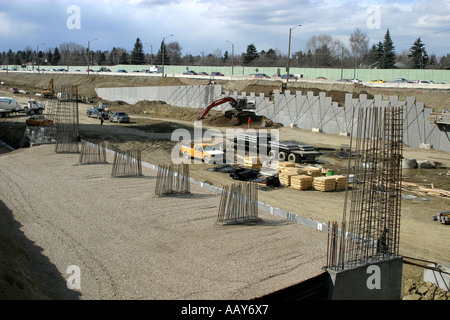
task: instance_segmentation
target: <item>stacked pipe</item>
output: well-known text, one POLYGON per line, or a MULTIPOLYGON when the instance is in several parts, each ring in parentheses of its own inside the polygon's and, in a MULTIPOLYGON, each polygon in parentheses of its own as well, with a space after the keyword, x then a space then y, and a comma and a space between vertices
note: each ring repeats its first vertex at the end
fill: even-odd
POLYGON ((79 126, 78 103, 78 91, 77 86, 63 86, 58 89, 55 117, 56 131, 56 153, 79 153, 79 148, 78 144, 79 140, 79 126))
POLYGON ((375 261, 386 260, 398 255, 399 247, 401 196, 401 170, 403 127, 403 108, 388 105, 383 107, 377 107, 357 108, 357 119, 355 139, 351 139, 351 151, 356 156, 349 157, 348 172, 354 175, 355 179, 350 193, 348 187, 346 191, 343 220, 341 230, 338 229, 335 222, 329 226, 328 268, 336 270, 342 270, 375 261))
POLYGON ((107 163, 106 156, 106 149, 104 140, 100 145, 84 140, 81 140, 81 147, 80 156, 79 160, 80 164, 100 164, 107 163))
POLYGON ((162 165, 158 167, 157 173, 157 177, 155 191, 156 196, 162 196, 172 194, 179 194, 190 193, 190 181, 189 164, 181 164, 177 165, 171 164, 169 165, 162 165))
POLYGON ((112 173, 110 174, 114 177, 131 177, 142 176, 142 171, 141 150, 128 150, 123 152, 116 152, 114 156, 114 160, 112 168, 112 173))
POLYGON ((217 222, 224 224, 230 224, 251 222, 260 220, 258 217, 258 197, 257 186, 255 183, 247 182, 245 183, 236 183, 229 186, 224 186, 222 191, 218 214, 217 222))

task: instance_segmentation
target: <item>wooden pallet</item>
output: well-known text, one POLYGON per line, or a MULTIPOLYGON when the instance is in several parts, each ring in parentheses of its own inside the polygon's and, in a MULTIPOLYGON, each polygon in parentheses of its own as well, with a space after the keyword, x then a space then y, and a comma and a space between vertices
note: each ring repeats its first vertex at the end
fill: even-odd
POLYGON ((312 189, 313 183, 313 177, 306 175, 294 175, 296 176, 291 176, 290 185, 291 188, 298 190, 305 190, 312 189))
POLYGON ((336 181, 334 177, 332 176, 327 176, 325 177, 314 177, 313 182, 313 186, 315 190, 320 190, 318 191, 326 192, 335 191, 336 187, 336 181))

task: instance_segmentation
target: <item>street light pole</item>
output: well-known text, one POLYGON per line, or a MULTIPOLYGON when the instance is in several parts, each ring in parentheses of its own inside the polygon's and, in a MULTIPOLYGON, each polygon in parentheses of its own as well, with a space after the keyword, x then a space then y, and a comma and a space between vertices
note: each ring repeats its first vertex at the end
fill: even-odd
POLYGON ((98 40, 96 37, 95 39, 89 40, 88 43, 87 58, 88 65, 88 69, 87 71, 89 76, 90 68, 90 42, 93 41, 98 40))
POLYGON ((234 44, 227 40, 226 42, 230 43, 232 46, 232 75, 234 75, 234 44))
POLYGON ((174 35, 169 35, 163 38, 162 47, 162 75, 164 78, 165 74, 165 70, 164 68, 165 66, 164 67, 165 61, 164 62, 165 53, 165 39, 171 36, 172 36, 174 35))
POLYGON ((289 80, 290 61, 290 57, 291 43, 291 36, 292 30, 301 25, 297 25, 294 27, 289 29, 289 38, 288 55, 288 59, 286 71, 287 71, 286 83, 286 87, 289 80))
POLYGON ((153 46, 151 44, 145 43, 146 45, 150 46, 151 50, 150 63, 150 69, 153 64, 153 46))

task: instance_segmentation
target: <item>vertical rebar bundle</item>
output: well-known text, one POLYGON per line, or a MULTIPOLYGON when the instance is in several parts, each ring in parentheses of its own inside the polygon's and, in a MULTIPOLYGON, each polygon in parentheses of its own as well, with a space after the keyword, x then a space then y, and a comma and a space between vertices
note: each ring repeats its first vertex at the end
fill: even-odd
POLYGON ((354 164, 350 166, 351 157, 349 157, 349 175, 353 172, 354 178, 349 199, 349 191, 347 187, 342 226, 340 231, 336 222, 329 225, 328 253, 328 268, 336 270, 342 270, 373 261, 385 260, 398 255, 399 247, 401 196, 401 166, 403 139, 403 107, 384 106, 380 107, 357 108, 357 118, 356 139, 351 139, 351 151, 354 155, 354 164), (346 204, 350 201, 350 207, 346 204))
POLYGON ((102 164, 107 163, 106 156, 106 147, 104 141, 99 144, 95 144, 89 141, 81 140, 81 149, 80 156, 79 160, 80 164, 102 164))
POLYGON ((224 186, 222 191, 218 214, 217 222, 224 224, 233 224, 251 222, 260 220, 258 217, 258 192, 256 183, 247 182, 245 183, 236 183, 229 186, 224 186))
POLYGON ((158 167, 157 174, 157 178, 156 182, 155 193, 157 196, 161 196, 173 194, 183 194, 190 193, 190 173, 188 164, 182 164, 176 165, 170 164, 172 165, 162 165, 158 167))
POLYGON ((79 125, 78 102, 78 91, 77 86, 62 86, 57 90, 58 94, 57 95, 55 115, 56 133, 56 153, 79 153, 79 125))
POLYGON ((129 150, 124 152, 116 152, 114 156, 114 160, 112 168, 112 173, 110 174, 114 177, 131 177, 142 176, 142 171, 141 150, 129 150))

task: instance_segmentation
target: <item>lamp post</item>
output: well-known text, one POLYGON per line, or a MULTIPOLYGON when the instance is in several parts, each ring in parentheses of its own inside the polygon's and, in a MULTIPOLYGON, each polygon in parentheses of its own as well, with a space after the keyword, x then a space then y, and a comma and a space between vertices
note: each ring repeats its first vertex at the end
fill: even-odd
POLYGON ((150 68, 153 64, 153 46, 151 44, 145 43, 146 45, 150 46, 151 50, 150 63, 150 68))
POLYGON ((96 37, 95 39, 89 40, 88 43, 87 58, 88 65, 88 69, 87 70, 89 76, 90 68, 90 42, 93 41, 98 40, 96 37))
POLYGON ((227 40, 226 42, 230 43, 232 46, 232 75, 234 75, 234 44, 227 40))
POLYGON ((162 47, 162 74, 163 78, 165 75, 165 71, 164 69, 165 63, 164 59, 165 55, 165 39, 174 35, 169 35, 163 38, 162 47))
POLYGON ((291 36, 292 30, 293 30, 297 27, 302 25, 297 25, 294 27, 289 29, 289 38, 288 55, 288 59, 286 71, 287 71, 286 86, 289 80, 289 76, 290 62, 290 58, 291 40, 291 36))
POLYGON ((36 54, 36 58, 37 68, 38 66, 37 70, 39 74, 40 70, 39 64, 40 66, 39 59, 39 46, 44 45, 45 45, 45 43, 41 43, 43 44, 39 44, 37 47, 36 54))

